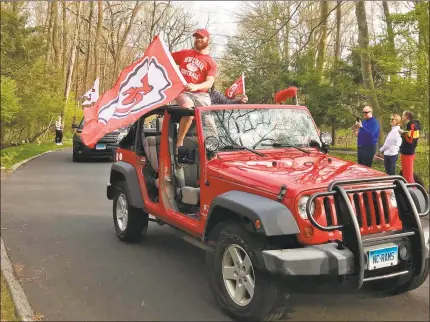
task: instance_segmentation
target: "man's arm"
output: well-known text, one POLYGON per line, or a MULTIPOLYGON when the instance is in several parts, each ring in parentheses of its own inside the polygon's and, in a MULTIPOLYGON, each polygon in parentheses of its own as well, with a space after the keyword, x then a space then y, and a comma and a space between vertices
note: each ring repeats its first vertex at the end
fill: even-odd
POLYGON ((210 89, 214 83, 215 79, 216 78, 212 76, 208 76, 205 82, 198 84, 187 84, 187 89, 191 91, 206 90, 210 89))
POLYGON ((213 97, 212 102, 214 105, 217 104, 235 104, 240 103, 241 100, 239 99, 230 99, 224 95, 220 92, 216 90, 214 90, 212 96, 213 97))

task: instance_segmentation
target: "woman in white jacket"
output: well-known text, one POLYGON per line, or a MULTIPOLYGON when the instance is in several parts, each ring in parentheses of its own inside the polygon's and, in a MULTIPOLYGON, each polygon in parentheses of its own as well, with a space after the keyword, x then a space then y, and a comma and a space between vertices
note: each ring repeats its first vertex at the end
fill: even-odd
POLYGON ((387 135, 384 145, 380 148, 380 152, 384 154, 384 164, 386 173, 390 175, 394 175, 395 173, 396 164, 398 157, 400 146, 402 142, 402 139, 399 132, 400 127, 401 119, 400 115, 396 114, 392 114, 390 118, 390 123, 392 127, 391 131, 387 135))

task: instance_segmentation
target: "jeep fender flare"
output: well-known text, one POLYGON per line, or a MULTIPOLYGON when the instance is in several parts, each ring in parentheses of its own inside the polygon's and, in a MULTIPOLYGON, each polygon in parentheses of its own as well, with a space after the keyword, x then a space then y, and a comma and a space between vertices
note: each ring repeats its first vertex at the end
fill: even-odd
POLYGON ((268 236, 291 235, 301 233, 292 212, 283 204, 268 198, 241 191, 229 191, 214 198, 211 205, 208 213, 204 235, 204 241, 207 241, 210 230, 220 221, 220 217, 227 219, 223 214, 227 211, 236 214, 242 219, 248 219, 252 223, 256 233, 268 236), (256 220, 260 220, 261 226, 257 229, 254 224, 256 220))
POLYGON ((136 208, 144 209, 144 204, 141 189, 138 180, 136 170, 132 165, 123 161, 118 161, 112 165, 111 169, 110 178, 110 185, 108 185, 107 194, 108 199, 111 200, 113 199, 115 191, 114 192, 116 182, 120 181, 124 181, 126 191, 130 199, 130 205, 136 208))

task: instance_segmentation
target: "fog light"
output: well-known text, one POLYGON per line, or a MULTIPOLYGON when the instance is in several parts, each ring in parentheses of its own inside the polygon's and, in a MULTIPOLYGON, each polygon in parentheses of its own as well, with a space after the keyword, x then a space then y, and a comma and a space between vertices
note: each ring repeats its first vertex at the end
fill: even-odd
POLYGON ((305 227, 304 232, 305 239, 306 238, 312 238, 313 234, 313 228, 311 227, 305 227))
POLYGON ((402 245, 401 247, 400 245, 399 251, 399 255, 402 260, 406 260, 407 259, 409 255, 408 248, 406 245, 402 245))

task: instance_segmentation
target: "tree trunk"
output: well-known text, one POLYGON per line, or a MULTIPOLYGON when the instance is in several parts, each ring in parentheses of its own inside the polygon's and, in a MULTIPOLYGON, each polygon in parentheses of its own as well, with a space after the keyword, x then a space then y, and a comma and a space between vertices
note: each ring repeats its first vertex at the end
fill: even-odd
POLYGON ((90 58, 91 38, 92 16, 93 16, 94 2, 90 1, 90 11, 88 21, 89 19, 88 26, 88 31, 87 35, 88 37, 86 55, 85 66, 83 84, 85 91, 88 85, 88 78, 87 80, 89 65, 90 58))
POLYGON ((327 40, 327 21, 329 9, 329 5, 327 0, 320 1, 320 9, 321 37, 318 46, 317 62, 316 69, 318 82, 322 81, 323 77, 324 66, 326 54, 327 40))
POLYGON ((45 57, 45 61, 48 65, 49 64, 48 62, 51 46, 51 42, 52 36, 51 32, 52 24, 52 17, 53 19, 52 12, 52 4, 50 1, 48 4, 48 10, 49 20, 47 34, 47 42, 45 57))
POLYGON ((390 14, 389 9, 388 3, 387 1, 383 1, 383 8, 386 22, 387 32, 387 36, 391 54, 394 58, 396 56, 395 47, 395 42, 394 38, 395 38, 390 14))
MULTIPOLYGON (((285 23, 284 40, 283 38, 284 46, 284 62, 286 69, 287 71, 290 63, 289 46, 290 40, 289 42, 290 34, 290 22, 285 23)), ((290 19, 291 5, 289 1, 284 1, 284 5, 286 5, 286 19, 290 19)))
POLYGON ((121 40, 118 44, 115 57, 114 66, 113 81, 114 83, 117 77, 119 66, 119 58, 120 60, 122 50, 124 46, 125 42, 128 37, 135 18, 137 14, 140 10, 143 4, 136 1, 136 4, 133 10, 129 21, 123 36, 121 40))
POLYGON ((62 116, 64 118, 65 112, 66 114, 66 109, 71 86, 72 79, 74 67, 75 62, 76 52, 78 44, 78 38, 80 31, 80 18, 81 2, 77 0, 77 12, 75 30, 74 36, 72 44, 71 51, 68 68, 64 95, 65 97, 65 104, 62 116))
MULTIPOLYGON (((361 67, 363 80, 363 85, 367 92, 367 97, 368 101, 373 109, 373 114, 376 119, 380 121, 380 111, 379 104, 376 93, 374 85, 371 65, 371 61, 368 48, 369 44, 369 39, 367 22, 366 17, 365 4, 363 0, 357 1, 355 9, 358 27, 358 41, 360 48, 361 67)), ((380 130, 379 142, 380 146, 383 142, 383 134, 380 130)))
POLYGON ((59 43, 58 22, 58 2, 53 0, 52 4, 53 26, 53 30, 52 34, 53 38, 52 41, 54 52, 54 63, 56 68, 60 68, 60 52, 59 43))
POLYGON ((331 128, 332 132, 332 146, 335 146, 336 144, 336 120, 334 117, 332 120, 332 124, 331 128))
POLYGON ((97 27, 95 40, 94 49, 94 76, 95 78, 100 77, 100 53, 101 51, 99 47, 100 47, 100 41, 102 25, 103 17, 103 5, 102 0, 98 0, 98 14, 97 27))
POLYGON ((67 52, 67 22, 66 17, 67 19, 66 13, 66 9, 67 5, 65 0, 63 0, 62 3, 62 25, 63 29, 62 40, 62 46, 63 52, 62 63, 62 67, 64 78, 66 74, 67 52))
POLYGON ((336 27, 335 54, 335 58, 336 62, 340 61, 341 57, 341 32, 340 34, 341 28, 341 2, 343 1, 337 1, 336 16, 336 27))

